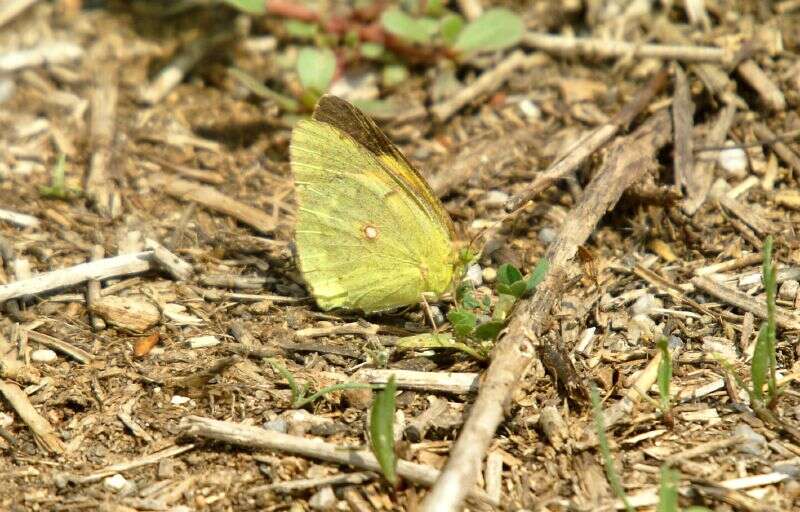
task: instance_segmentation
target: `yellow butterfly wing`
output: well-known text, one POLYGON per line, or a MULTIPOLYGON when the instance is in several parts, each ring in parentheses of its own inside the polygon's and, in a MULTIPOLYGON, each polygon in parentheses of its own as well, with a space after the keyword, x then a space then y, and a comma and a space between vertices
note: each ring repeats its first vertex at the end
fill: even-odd
POLYGON ((320 308, 325 310, 341 308, 372 312, 386 310, 419 302, 423 293, 443 294, 453 281, 457 260, 452 241, 452 222, 441 204, 424 180, 372 121, 347 102, 332 96, 324 96, 320 101, 311 120, 300 121, 293 131, 290 150, 298 207, 295 239, 300 269, 320 308))

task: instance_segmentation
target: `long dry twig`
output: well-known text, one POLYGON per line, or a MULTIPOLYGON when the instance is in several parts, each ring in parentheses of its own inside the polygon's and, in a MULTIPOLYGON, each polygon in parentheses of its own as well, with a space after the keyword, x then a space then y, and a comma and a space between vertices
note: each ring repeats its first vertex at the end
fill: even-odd
POLYGON ((421 510, 426 512, 458 510, 468 490, 474 485, 483 457, 508 406, 515 386, 525 373, 535 353, 534 347, 565 282, 566 265, 574 256, 578 248, 588 237, 601 217, 617 202, 623 191, 656 165, 656 153, 671 137, 671 121, 668 111, 660 111, 632 134, 614 143, 603 168, 592 181, 562 227, 559 237, 551 244, 546 256, 550 263, 550 271, 544 282, 540 284, 532 298, 523 300, 517 308, 503 337, 496 345, 491 363, 465 426, 438 481, 424 502, 421 510))
MULTIPOLYGON (((181 427, 186 435, 216 440, 241 446, 290 453, 373 471, 381 471, 376 457, 368 450, 347 450, 319 439, 310 439, 281 433, 243 424, 216 420, 195 416, 188 416, 182 420, 181 427)), ((439 475, 439 471, 431 467, 406 461, 400 460, 397 467, 397 474, 412 482, 425 485, 431 485, 439 475)), ((484 502, 496 504, 481 490, 471 485, 471 489, 465 489, 465 493, 484 502)))
POLYGON ((537 176, 529 187, 521 193, 510 198, 505 206, 508 211, 516 210, 532 199, 536 195, 572 172, 593 153, 612 138, 616 133, 630 124, 635 117, 645 109, 655 95, 659 93, 667 83, 668 72, 665 67, 658 73, 641 89, 633 100, 629 103, 606 124, 599 127, 576 142, 573 147, 564 158, 553 164, 545 171, 537 176))
POLYGON ((538 49, 562 55, 578 55, 588 57, 617 58, 631 56, 639 58, 654 58, 692 62, 712 62, 725 65, 732 60, 733 54, 721 48, 706 46, 697 46, 685 44, 677 45, 643 44, 592 38, 580 38, 549 34, 530 32, 523 36, 523 44, 538 49))

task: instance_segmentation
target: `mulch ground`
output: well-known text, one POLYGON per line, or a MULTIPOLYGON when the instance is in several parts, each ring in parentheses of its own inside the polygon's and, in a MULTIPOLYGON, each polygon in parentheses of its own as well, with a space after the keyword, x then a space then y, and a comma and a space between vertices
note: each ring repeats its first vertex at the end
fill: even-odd
MULTIPOLYGON (((168 14, 158 2, 84 2, 63 0, 31 4, 0 24, 0 302, 0 495, 1 510, 415 510, 430 486, 412 477, 393 490, 367 467, 338 464, 293 449, 235 440, 198 428, 199 417, 305 439, 321 439, 343 452, 368 447, 369 393, 336 391, 297 411, 285 379, 264 357, 271 357, 312 390, 347 381, 383 382, 391 370, 409 370, 397 399, 401 457, 430 469, 442 469, 469 415, 489 363, 458 352, 395 351, 397 337, 431 329, 421 308, 364 318, 320 312, 309 297, 292 256, 294 197, 287 150, 293 121, 272 101, 257 97, 227 71, 232 65, 277 89, 297 91, 292 61, 300 44, 285 33, 281 16, 245 17, 224 6, 198 6, 168 14), (50 286, 31 278, 48 272, 119 257, 116 273, 50 286), (193 57, 174 83, 163 83, 161 71, 184 55, 193 57), (47 192, 63 154, 64 198, 47 192), (12 296, 2 294, 17 282, 34 287, 12 296), (155 257, 167 250, 182 263, 155 257)), ((679 470, 682 506, 703 505, 713 510, 797 510, 800 506, 800 395, 798 357, 800 322, 800 191, 800 3, 687 2, 670 7, 603 2, 511 2, 529 31, 518 47, 453 66, 443 61, 414 63, 404 84, 371 92, 403 106, 380 125, 432 182, 465 241, 504 216, 516 197, 533 201, 491 237, 480 260, 487 291, 498 265, 509 262, 528 272, 562 241, 578 250, 557 265, 563 279, 550 302, 529 298, 511 316, 532 319, 517 342, 533 346, 490 446, 474 446, 487 457, 476 482, 502 510, 610 510, 621 506, 609 485, 597 446, 588 388, 596 384, 604 404, 611 450, 625 491, 636 508, 654 509, 662 464, 679 470), (749 363, 765 310, 760 254, 767 235, 773 235, 778 274, 777 369, 782 392, 767 412, 749 405, 749 363), (637 176, 601 218, 577 218, 595 179, 625 179, 613 162, 628 162, 637 176), (672 410, 665 416, 645 395, 658 399, 652 371, 659 365, 656 339, 668 335, 674 360, 672 410), (538 181, 547 169, 588 147, 592 150, 554 180, 538 181), (563 40, 551 49, 538 37, 549 33, 596 40, 592 50, 563 40), (475 91, 453 114, 438 114, 462 90, 475 91), (644 45, 681 47, 661 60, 644 45), (596 148, 584 137, 614 127, 596 148), (482 89, 475 80, 497 72, 497 83, 482 89), (646 99, 621 123, 619 114, 642 96, 646 99), (588 238, 569 241, 576 226, 587 228, 588 238), (666 129, 647 135, 648 122, 666 129)), ((366 63, 347 72, 375 82, 378 71, 366 63)), ((492 507, 471 498, 470 510, 492 507)))

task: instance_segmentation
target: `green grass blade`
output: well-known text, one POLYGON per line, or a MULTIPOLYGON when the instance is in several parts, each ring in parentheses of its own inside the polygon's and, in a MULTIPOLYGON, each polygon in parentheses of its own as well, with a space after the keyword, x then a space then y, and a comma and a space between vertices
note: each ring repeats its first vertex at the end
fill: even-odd
POLYGON ((370 418, 370 439, 372 451, 379 463, 382 472, 387 481, 395 487, 399 481, 396 470, 397 462, 395 451, 393 426, 394 422, 396 384, 393 374, 387 383, 385 388, 377 394, 372 406, 370 418))
POLYGON ((625 493, 616 470, 606 434, 604 418, 597 387, 593 385, 591 387, 591 397, 596 433, 600 450, 604 463, 607 478, 614 492, 617 496, 624 504, 627 512, 633 512, 634 510, 630 504, 625 493))

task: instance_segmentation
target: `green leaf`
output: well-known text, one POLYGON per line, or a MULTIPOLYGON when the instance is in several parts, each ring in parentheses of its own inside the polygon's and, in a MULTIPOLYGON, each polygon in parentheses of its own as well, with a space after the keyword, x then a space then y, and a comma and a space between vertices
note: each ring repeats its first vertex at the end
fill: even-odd
POLYGON ((668 344, 668 340, 666 336, 661 336, 657 342, 657 346, 661 353, 662 357, 659 363, 657 375, 657 380, 660 398, 660 405, 663 415, 670 409, 670 387, 672 375, 672 362, 668 344))
POLYGON ((491 341, 495 340, 500 332, 505 327, 505 322, 500 320, 491 320, 482 324, 481 324, 475 328, 474 333, 475 338, 482 340, 491 341))
POLYGON ((498 269, 497 274, 497 284, 510 285, 519 281, 522 281, 523 277, 522 273, 515 267, 508 263, 506 263, 501 265, 498 269))
POLYGON ((665 464, 661 468, 659 495, 659 500, 657 512, 679 512, 678 503, 678 489, 679 473, 665 464))
POLYGON ((78 188, 71 188, 66 186, 65 174, 66 160, 66 155, 61 153, 51 172, 51 182, 50 186, 39 186, 39 192, 42 197, 67 200, 81 195, 82 190, 78 188))
POLYGON ((289 36, 298 39, 312 39, 319 33, 319 26, 315 23, 305 22, 291 19, 286 21, 284 26, 286 31, 289 36))
POLYGON ((766 381, 770 362, 767 324, 765 322, 760 329, 754 350, 751 367, 752 394, 755 400, 760 401, 764 401, 763 388, 766 381))
POLYGON ((515 45, 521 38, 524 32, 524 25, 522 19, 512 11, 502 8, 495 8, 487 11, 477 19, 466 26, 459 34, 454 45, 454 49, 464 54, 485 51, 495 51, 515 45))
POLYGON ((264 14, 266 11, 266 0, 221 0, 225 3, 245 13, 256 15, 264 14))
POLYGON ((385 51, 385 47, 379 43, 365 42, 360 45, 360 52, 363 57, 370 59, 378 60, 384 55, 385 51))
POLYGON ((480 307, 482 305, 477 300, 474 294, 474 290, 472 284, 468 282, 461 282, 456 289, 456 298, 458 303, 460 303, 463 308, 471 309, 480 307))
MULTIPOLYGON (((512 310, 519 297, 514 295, 505 293, 499 293, 497 300, 494 306, 494 310, 492 314, 492 319, 504 322, 512 310)), ((512 286, 517 286, 525 283, 521 282, 517 282, 512 286)))
POLYGON ((549 269, 549 260, 543 257, 539 259, 539 260, 531 275, 527 280, 527 291, 529 292, 533 290, 543 281, 546 276, 549 269))
POLYGON ((389 64, 384 66, 382 76, 382 83, 384 87, 391 88, 401 84, 407 80, 409 75, 408 69, 403 64, 389 64))
POLYGON ((595 427, 595 431, 598 440, 598 444, 604 464, 607 478, 612 489, 619 499, 623 502, 625 507, 628 512, 634 512, 633 508, 630 504, 625 493, 615 466, 606 434, 605 420, 597 387, 592 383, 590 390, 590 396, 592 404, 595 427))
POLYGON ((769 361, 768 366, 768 378, 767 382, 770 402, 776 398, 778 394, 776 372, 777 368, 776 349, 776 307, 775 303, 777 290, 776 275, 776 271, 772 256, 773 250, 773 239, 770 234, 765 240, 763 244, 763 253, 762 276, 764 286, 766 294, 767 308, 766 331, 765 336, 769 361))
POLYGON ((307 47, 300 50, 297 62, 297 70, 301 84, 305 90, 310 91, 318 95, 325 93, 328 89, 333 78, 336 67, 336 59, 334 53, 329 49, 319 49, 307 47))
POLYGON ((426 44, 431 41, 431 37, 438 28, 438 21, 428 18, 415 18, 396 8, 385 10, 381 17, 381 22, 385 30, 409 42, 421 44, 426 44))
POLYGON ((453 46, 464 26, 464 19, 460 16, 456 14, 448 14, 440 20, 440 32, 445 43, 449 46, 453 46))
POLYGON ((476 315, 468 311, 461 309, 453 309, 448 312, 447 316, 448 320, 452 323, 454 332, 457 337, 466 337, 473 331, 477 323, 477 319, 476 315))
POLYGON ((384 476, 389 483, 396 486, 399 482, 396 470, 397 464, 397 458, 395 453, 394 434, 393 430, 395 409, 395 395, 397 389, 394 374, 389 379, 384 389, 377 394, 372 406, 370 418, 370 440, 373 453, 378 461, 384 476))
POLYGON ((509 285, 503 284, 498 284, 496 288, 499 294, 509 295, 514 297, 519 298, 526 293, 527 289, 527 283, 521 280, 513 283, 509 285))
POLYGON ((274 101, 282 110, 289 112, 297 112, 300 107, 298 102, 294 99, 271 90, 255 78, 243 71, 237 68, 229 68, 228 72, 251 92, 260 97, 274 101))
POLYGON ((441 16, 444 12, 445 8, 445 0, 427 0, 425 7, 425 13, 431 16, 437 17, 441 16))
POLYGON ((312 403, 325 395, 333 392, 351 389, 373 389, 373 385, 361 383, 345 382, 321 388, 320 390, 309 396, 305 396, 308 386, 305 386, 300 397, 293 401, 292 408, 299 409, 307 405, 312 403))
POLYGON ((423 334, 405 337, 398 340, 395 347, 398 350, 415 350, 438 349, 444 349, 457 350, 469 355, 479 361, 486 361, 487 355, 464 343, 456 341, 452 336, 444 334, 428 333, 423 334))

